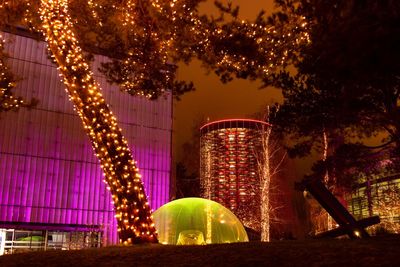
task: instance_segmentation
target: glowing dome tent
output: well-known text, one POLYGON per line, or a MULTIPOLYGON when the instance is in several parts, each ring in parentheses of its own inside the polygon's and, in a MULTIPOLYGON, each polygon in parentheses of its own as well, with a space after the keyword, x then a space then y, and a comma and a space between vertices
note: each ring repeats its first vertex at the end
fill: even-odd
POLYGON ((218 203, 210 200, 199 198, 185 198, 172 201, 162 206, 153 213, 154 220, 158 235, 159 242, 163 244, 180 244, 184 245, 226 243, 237 242, 247 242, 248 238, 243 226, 236 216, 229 210, 218 203))

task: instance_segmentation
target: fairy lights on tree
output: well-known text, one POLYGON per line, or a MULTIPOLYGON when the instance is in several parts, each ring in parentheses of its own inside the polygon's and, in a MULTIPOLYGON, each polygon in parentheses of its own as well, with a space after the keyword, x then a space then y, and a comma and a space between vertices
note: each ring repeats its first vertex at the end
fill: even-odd
MULTIPOLYGON (((318 203, 312 198, 310 205, 310 214, 311 212, 310 221, 311 219, 314 234, 337 228, 337 224, 325 209, 318 203)), ((324 163, 327 161, 329 148, 328 135, 326 130, 324 127, 322 134, 322 160, 324 163)), ((334 174, 331 174, 326 168, 323 180, 324 184, 332 191, 335 191, 336 187, 336 183, 335 179, 334 174)))
POLYGON ((286 153, 280 153, 280 149, 276 139, 273 136, 273 126, 272 121, 273 119, 279 111, 279 106, 276 106, 272 111, 270 106, 267 106, 264 120, 270 125, 267 127, 263 127, 261 134, 261 153, 257 154, 258 165, 260 178, 260 205, 261 215, 259 219, 261 236, 261 241, 268 242, 271 240, 270 233, 271 223, 277 221, 275 212, 280 208, 272 199, 273 191, 278 191, 276 187, 273 180, 279 172, 286 157, 286 153))
POLYGON ((399 184, 389 184, 383 187, 379 190, 379 194, 376 197, 374 205, 373 204, 374 213, 379 214, 381 219, 381 223, 373 228, 383 227, 387 231, 391 233, 400 234, 400 188, 399 184))
POLYGON ((153 1, 129 0, 117 2, 106 0, 101 0, 94 2, 71 1, 71 12, 78 37, 83 43, 85 50, 99 52, 108 56, 112 60, 102 64, 100 71, 105 74, 109 82, 117 84, 122 90, 132 95, 144 96, 151 99, 155 99, 163 95, 168 91, 176 96, 194 89, 192 82, 177 81, 176 76, 177 67, 176 63, 178 47, 177 38, 182 45, 184 38, 189 38, 188 26, 182 19, 178 19, 178 13, 187 17, 190 13, 191 8, 197 0, 190 4, 186 1, 153 1), (88 17, 80 15, 83 10, 92 15, 88 17), (92 38, 84 38, 90 36, 92 38))
POLYGON ((202 0, 155 0, 151 1, 137 0, 115 1, 103 0, 84 2, 76 0, 71 2, 71 12, 79 39, 85 41, 83 46, 89 51, 95 42, 96 48, 113 58, 110 62, 103 64, 102 69, 110 82, 118 84, 123 90, 133 95, 144 95, 153 99, 162 95, 167 91, 172 91, 175 96, 194 89, 193 83, 176 80, 177 62, 189 63, 194 57, 202 61, 203 65, 216 73, 225 83, 234 77, 243 78, 268 80, 270 75, 288 65, 295 54, 295 48, 309 42, 307 19, 298 15, 266 17, 263 13, 253 21, 239 19, 231 5, 226 7, 220 4, 221 16, 229 19, 215 19, 199 14, 197 7, 202 0), (83 12, 91 14, 90 18, 79 15, 83 12), (94 36, 95 41, 90 40, 87 36, 94 36))
POLYGON ((41 18, 43 22, 43 32, 53 57, 58 64, 58 68, 63 77, 64 83, 70 96, 70 100, 74 103, 75 108, 79 115, 89 136, 96 154, 99 159, 111 192, 116 211, 120 241, 125 244, 144 242, 157 242, 155 227, 151 215, 151 210, 148 204, 139 172, 130 152, 126 141, 117 125, 116 119, 108 107, 94 78, 73 31, 73 26, 68 11, 68 0, 42 0, 40 10, 41 18))
POLYGON ((137 167, 116 120, 102 97, 100 88, 95 81, 86 57, 86 52, 103 54, 109 57, 110 61, 103 64, 101 70, 106 76, 109 82, 117 84, 122 90, 134 95, 155 99, 170 91, 176 97, 195 88, 191 82, 176 80, 177 62, 189 63, 192 58, 200 59, 206 67, 215 71, 222 81, 228 81, 234 77, 256 79, 267 79, 271 74, 290 61, 296 47, 308 42, 307 21, 302 16, 291 16, 282 20, 275 16, 270 19, 261 14, 255 21, 245 21, 240 19, 232 7, 219 4, 222 15, 229 16, 228 20, 210 18, 199 14, 197 7, 202 0, 125 0, 121 1, 101 0, 17 0, 0 2, 0 26, 23 25, 35 32, 43 32, 54 60, 58 66, 68 93, 91 141, 95 152, 100 162, 112 195, 116 210, 120 240, 125 243, 146 242, 156 242, 157 240, 151 213, 137 167))

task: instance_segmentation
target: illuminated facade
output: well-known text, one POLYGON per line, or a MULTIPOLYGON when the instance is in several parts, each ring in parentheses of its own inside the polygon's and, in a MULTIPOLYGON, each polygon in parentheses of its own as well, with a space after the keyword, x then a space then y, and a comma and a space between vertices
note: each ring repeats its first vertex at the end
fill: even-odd
POLYGON ((202 193, 203 197, 213 200, 223 205, 231 210, 242 222, 247 227, 260 230, 260 205, 261 201, 260 190, 260 163, 263 159, 263 148, 262 135, 268 124, 262 121, 242 119, 237 120, 225 120, 212 122, 201 127, 200 150, 201 169, 200 174, 202 193))
POLYGON ((348 207, 356 219, 360 219, 370 217, 378 214, 382 222, 375 226, 371 227, 372 233, 383 229, 385 231, 398 234, 400 233, 400 175, 394 175, 363 183, 358 186, 348 198, 348 207))
MULTIPOLYGON (((117 242, 117 224, 111 194, 107 189, 99 162, 86 135, 81 122, 66 94, 55 65, 49 61, 45 43, 17 35, 3 34, 7 41, 6 50, 10 57, 7 62, 17 77, 21 79, 18 83, 15 93, 28 99, 35 98, 39 100, 38 105, 31 110, 22 109, 18 113, 10 112, 1 116, 0 147, 0 251, 5 253, 11 248, 26 247, 27 243, 32 248, 74 248, 113 244, 117 242)), ((108 58, 97 56, 92 64, 93 74, 103 90, 104 97, 116 116, 139 167, 150 205, 155 210, 169 200, 170 178, 172 110, 171 96, 153 101, 120 93, 117 87, 109 85, 97 69, 108 58)))
MULTIPOLYGON (((374 216, 379 216, 381 223, 366 228, 370 234, 376 234, 382 231, 399 234, 400 232, 400 175, 394 175, 372 180, 359 184, 349 193, 345 193, 343 198, 336 196, 355 218, 357 220, 368 218, 374 216)), ((310 197, 308 202, 311 214, 310 215, 312 231, 315 235, 332 229, 338 227, 336 223, 320 205, 316 200, 310 197)))

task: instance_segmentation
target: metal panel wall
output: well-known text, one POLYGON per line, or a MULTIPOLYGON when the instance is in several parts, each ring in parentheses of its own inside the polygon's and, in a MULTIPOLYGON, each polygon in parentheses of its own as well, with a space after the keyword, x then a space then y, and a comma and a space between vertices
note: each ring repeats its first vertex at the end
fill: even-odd
MULTIPOLYGON (((55 65, 49 60, 45 43, 28 38, 7 34, 3 34, 7 41, 6 48, 10 57, 7 62, 19 79, 15 94, 30 98, 37 98, 40 102, 33 110, 21 109, 18 113, 11 112, 4 114, 0 119, 0 221, 96 225, 103 225, 105 233, 105 244, 115 243, 117 239, 116 234, 116 225, 110 193, 106 189, 99 163, 94 155, 90 142, 83 129, 81 122, 68 98, 55 65)), ((97 56, 93 64, 95 76, 101 87, 106 101, 117 118, 140 169, 151 206, 154 210, 169 200, 169 184, 170 180, 172 109, 170 96, 153 101, 121 93, 117 87, 109 85, 104 78, 97 70, 101 62, 106 61, 105 57, 97 56)))

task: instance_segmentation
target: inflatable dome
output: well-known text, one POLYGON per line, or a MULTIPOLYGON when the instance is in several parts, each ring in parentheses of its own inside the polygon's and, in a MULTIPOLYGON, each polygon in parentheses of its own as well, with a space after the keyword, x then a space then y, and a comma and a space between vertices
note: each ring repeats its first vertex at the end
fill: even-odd
POLYGON ((243 226, 237 217, 229 210, 218 203, 210 200, 199 198, 183 198, 168 203, 162 206, 153 213, 153 216, 158 235, 159 242, 163 244, 194 245, 239 242, 247 242, 248 238, 243 226))

